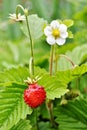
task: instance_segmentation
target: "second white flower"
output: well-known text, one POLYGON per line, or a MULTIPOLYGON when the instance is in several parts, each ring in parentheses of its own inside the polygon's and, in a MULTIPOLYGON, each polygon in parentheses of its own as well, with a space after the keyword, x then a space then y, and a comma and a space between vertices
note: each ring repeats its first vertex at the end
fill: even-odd
POLYGON ((48 44, 53 45, 57 43, 58 45, 62 45, 65 44, 66 40, 67 36, 68 38, 67 26, 65 24, 61 24, 56 20, 54 20, 54 22, 53 20, 49 26, 46 26, 45 30, 44 28, 44 32, 47 37, 46 39, 48 44))

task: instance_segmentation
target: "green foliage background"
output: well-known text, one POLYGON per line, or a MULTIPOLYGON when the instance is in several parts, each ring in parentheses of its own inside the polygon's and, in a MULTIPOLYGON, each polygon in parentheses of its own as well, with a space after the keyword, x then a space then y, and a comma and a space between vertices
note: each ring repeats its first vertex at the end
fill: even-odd
MULTIPOLYGON (((0 130, 35 130, 35 120, 33 114, 33 110, 26 105, 23 100, 23 92, 27 87, 24 81, 29 75, 29 71, 28 67, 30 55, 30 49, 29 40, 22 31, 24 28, 27 36, 25 25, 20 25, 19 23, 11 24, 8 18, 10 13, 14 13, 17 4, 21 4, 25 7, 29 9, 30 16, 30 27, 32 32, 34 43, 35 69, 35 75, 41 76, 41 79, 37 82, 44 87, 47 93, 47 98, 53 100, 54 106, 54 112, 55 120, 59 125, 58 130, 87 130, 87 34, 87 0, 37 0, 37 2, 34 0, 4 0, 0 2, 0 10, 0 130), (73 31, 74 37, 73 39, 68 39, 65 45, 57 48, 57 54, 64 54, 68 56, 77 66, 76 68, 72 68, 72 64, 63 57, 59 57, 58 64, 57 62, 58 68, 58 72, 51 78, 48 73, 49 67, 50 46, 46 43, 45 38, 41 29, 47 22, 49 23, 55 19, 59 19, 63 20, 67 19, 71 19, 74 21, 74 25, 69 29, 73 31), (31 25, 33 21, 37 23, 38 27, 34 22, 34 26, 31 25), (67 91, 70 90, 70 92, 67 91)), ((39 126, 40 130, 53 130, 55 129, 50 127, 49 118, 46 108, 44 103, 38 110, 39 122, 39 126)))

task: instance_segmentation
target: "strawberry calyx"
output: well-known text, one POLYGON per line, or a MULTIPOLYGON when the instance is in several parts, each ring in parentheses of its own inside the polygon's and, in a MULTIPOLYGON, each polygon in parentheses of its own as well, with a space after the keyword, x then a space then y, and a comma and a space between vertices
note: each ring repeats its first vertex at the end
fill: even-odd
POLYGON ((34 84, 36 84, 37 83, 40 78, 41 77, 36 76, 36 77, 32 79, 32 78, 28 77, 26 78, 28 79, 23 81, 29 85, 34 84))

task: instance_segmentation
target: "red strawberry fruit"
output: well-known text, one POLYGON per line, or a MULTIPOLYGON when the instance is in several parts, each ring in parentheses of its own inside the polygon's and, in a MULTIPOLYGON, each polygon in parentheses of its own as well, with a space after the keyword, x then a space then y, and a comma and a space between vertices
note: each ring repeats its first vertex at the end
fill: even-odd
POLYGON ((24 99, 25 103, 29 105, 31 108, 35 108, 39 106, 45 101, 46 97, 46 93, 43 87, 38 85, 37 83, 33 83, 35 84, 30 84, 28 88, 24 91, 24 99))

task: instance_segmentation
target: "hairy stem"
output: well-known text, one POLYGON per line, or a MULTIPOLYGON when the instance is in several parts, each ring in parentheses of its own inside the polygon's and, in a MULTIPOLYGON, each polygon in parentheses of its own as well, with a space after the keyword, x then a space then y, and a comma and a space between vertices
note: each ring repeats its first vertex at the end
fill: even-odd
POLYGON ((56 129, 57 127, 57 125, 55 121, 54 121, 53 108, 53 104, 52 100, 49 100, 47 104, 47 107, 50 118, 51 126, 56 129))
POLYGON ((53 56, 54 50, 54 46, 51 46, 51 50, 50 57, 50 63, 49 70, 51 76, 53 72, 52 73, 53 69, 53 56))
MULTIPOLYGON (((49 100, 47 104, 48 114, 49 112, 50 118, 50 119, 52 127, 54 127, 54 129, 56 125, 55 124, 53 113, 53 105, 52 100, 49 100)), ((54 50, 54 45, 51 45, 50 58, 50 60, 49 71, 51 77, 53 73, 53 62, 54 58, 53 60, 54 50)))
POLYGON ((77 65, 66 55, 60 54, 62 55, 58 55, 65 58, 72 64, 73 68, 74 67, 77 65))
POLYGON ((56 44, 55 46, 55 72, 57 72, 58 68, 58 54, 57 49, 58 51, 56 44))

